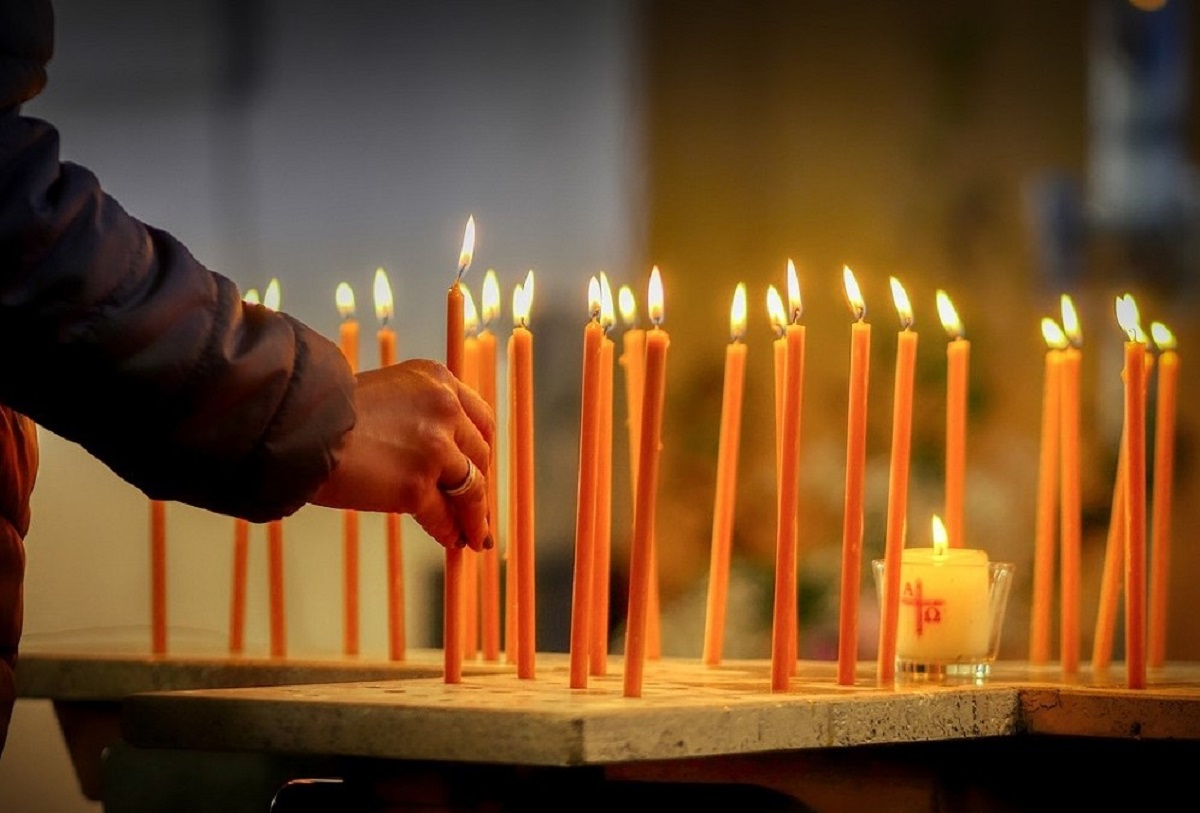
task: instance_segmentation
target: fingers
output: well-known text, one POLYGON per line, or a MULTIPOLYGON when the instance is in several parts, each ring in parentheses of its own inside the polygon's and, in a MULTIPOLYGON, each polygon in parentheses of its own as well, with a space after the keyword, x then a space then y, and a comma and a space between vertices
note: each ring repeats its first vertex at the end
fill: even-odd
POLYGON ((475 390, 455 379, 453 387, 462 411, 454 429, 454 444, 462 457, 447 462, 438 480, 438 487, 446 510, 457 527, 460 534, 453 544, 468 546, 477 551, 493 547, 488 520, 488 492, 486 474, 490 468, 494 435, 494 419, 491 407, 475 390))

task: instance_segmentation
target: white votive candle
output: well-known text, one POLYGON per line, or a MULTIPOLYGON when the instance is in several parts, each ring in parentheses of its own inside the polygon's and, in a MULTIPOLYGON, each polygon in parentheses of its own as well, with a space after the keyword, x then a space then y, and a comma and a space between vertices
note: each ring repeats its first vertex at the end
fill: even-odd
POLYGON ((940 519, 934 516, 934 545, 929 548, 911 548, 902 550, 900 602, 896 641, 896 655, 899 660, 915 663, 941 664, 982 661, 988 656, 991 621, 989 610, 989 562, 985 550, 948 547, 940 519))

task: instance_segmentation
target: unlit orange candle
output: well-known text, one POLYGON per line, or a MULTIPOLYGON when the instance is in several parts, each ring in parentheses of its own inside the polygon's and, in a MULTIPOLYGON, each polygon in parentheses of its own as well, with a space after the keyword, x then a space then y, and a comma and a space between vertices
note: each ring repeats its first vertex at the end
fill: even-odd
POLYGON ((167 650, 167 586, 166 563, 166 505, 164 501, 150 500, 151 558, 151 633, 152 653, 158 655, 165 654, 167 650))
POLYGON ((776 529, 776 546, 772 638, 772 691, 786 691, 795 670, 797 655, 797 541, 798 491, 802 386, 804 371, 805 327, 798 323, 801 312, 798 283, 795 278, 794 267, 789 264, 789 303, 784 331, 785 353, 781 426, 782 430, 778 453, 779 460, 776 529))
POLYGON ((1175 433, 1179 361, 1173 334, 1165 325, 1154 321, 1151 326, 1151 335, 1160 352, 1157 364, 1157 395, 1154 444, 1154 467, 1151 524, 1148 667, 1159 668, 1165 664, 1170 570, 1172 494, 1173 490, 1175 433))
POLYGON ((589 317, 584 329, 582 373, 580 435, 577 482, 577 493, 570 643, 570 688, 586 688, 590 653, 588 639, 592 618, 592 602, 596 481, 596 462, 599 426, 599 355, 604 332, 600 324, 600 288, 598 279, 594 275, 589 282, 589 317))
MULTIPOLYGON (((402 529, 400 515, 388 512, 385 517, 388 646, 389 658, 394 661, 403 661, 406 657, 406 632, 402 529)), ((377 333, 380 367, 388 367, 396 363, 396 334, 389 324, 395 307, 392 292, 384 268, 377 268, 373 288, 376 316, 380 323, 377 333)))
POLYGON ((1060 425, 1060 401, 1062 357, 1067 338, 1056 321, 1047 317, 1042 320, 1042 335, 1048 345, 1044 360, 1044 370, 1033 569, 1033 589, 1030 628, 1030 663, 1037 665, 1047 664, 1051 656, 1051 627, 1057 534, 1056 529, 1059 487, 1058 477, 1060 425))
POLYGON ((1146 466, 1145 443, 1145 390, 1143 377, 1146 360, 1146 345, 1140 334, 1137 307, 1132 297, 1128 294, 1117 300, 1117 321, 1129 336, 1125 344, 1124 420, 1127 461, 1126 505, 1125 640, 1128 689, 1141 689, 1146 687, 1146 575, 1145 515, 1146 505, 1145 484, 1146 466))
POLYGON ((938 289, 936 296, 939 315, 949 337, 947 348, 946 456, 945 470, 945 521, 950 547, 963 547, 965 485, 967 404, 970 350, 970 343, 964 337, 961 322, 952 302, 944 291, 938 289))
MULTIPOLYGON (((463 552, 463 617, 464 621, 463 638, 463 658, 474 659, 478 656, 480 640, 479 554, 473 550, 468 549, 463 552)), ((480 348, 477 335, 479 327, 479 315, 469 288, 460 282, 464 297, 464 322, 465 326, 463 382, 478 392, 480 372, 480 348)))
POLYGON ((863 500, 865 469, 867 403, 869 374, 870 325, 865 322, 866 307, 851 270, 845 266, 843 276, 847 297, 856 320, 852 327, 847 430, 847 456, 844 510, 837 681, 841 685, 853 685, 857 662, 858 612, 864 514, 863 500))
MULTIPOLYGON (((465 548, 452 545, 445 552, 443 631, 444 679, 447 683, 461 683, 465 626, 464 612, 465 548)), ((465 372, 465 330, 464 298, 460 282, 472 259, 475 239, 475 225, 473 216, 468 219, 456 277, 447 292, 446 351, 446 366, 461 382, 465 372)))
POLYGON ((735 289, 730 316, 730 340, 726 348, 722 404, 710 553, 709 580, 706 607, 705 632, 702 653, 703 662, 710 666, 719 665, 722 658, 737 485, 737 470, 747 348, 743 340, 745 334, 747 309, 745 283, 738 283, 735 289))
MULTIPOLYGON (((356 656, 359 650, 359 526, 357 510, 343 510, 343 655, 356 656)), ((342 282, 337 287, 335 294, 337 309, 342 318, 339 328, 340 348, 350 367, 352 373, 358 373, 359 324, 354 317, 355 303, 353 292, 348 283, 342 282)))
POLYGON ((615 310, 611 288, 603 271, 600 275, 601 295, 601 308, 600 321, 605 333, 600 350, 598 395, 600 404, 599 435, 597 454, 597 485, 594 553, 592 571, 592 616, 589 633, 589 673, 603 677, 607 671, 608 631, 610 610, 609 599, 611 563, 612 493, 612 450, 614 343, 608 334, 615 322, 615 310))
POLYGON ((907 516, 913 401, 913 387, 918 339, 916 331, 912 330, 913 314, 910 301, 900 282, 893 277, 890 281, 894 300, 901 322, 901 329, 898 334, 894 384, 892 436, 884 560, 884 586, 877 658, 877 681, 881 686, 893 683, 895 676, 896 646, 900 601, 901 565, 907 516))
MULTIPOLYGON (((479 554, 480 575, 481 635, 483 658, 488 661, 498 661, 501 641, 500 582, 500 555, 499 486, 497 455, 494 451, 489 460, 488 477, 488 518, 494 546, 479 554)), ((478 335, 479 355, 479 393, 495 414, 497 409, 497 356, 496 337, 491 328, 500 313, 500 292, 495 270, 489 269, 486 273, 481 296, 482 328, 478 335)))
POLYGON ((1070 342, 1062 357, 1060 445, 1061 452, 1060 475, 1061 502, 1060 507, 1060 660, 1065 674, 1077 673, 1080 657, 1080 603, 1082 519, 1080 437, 1080 402, 1081 334, 1076 312, 1069 296, 1062 295, 1063 327, 1070 342))
POLYGON ((527 326, 532 303, 534 280, 530 270, 523 285, 516 290, 514 297, 514 319, 516 323, 511 336, 512 343, 514 434, 516 453, 516 518, 515 529, 517 561, 517 672, 519 678, 530 679, 535 677, 536 661, 535 592, 534 430, 532 333, 527 326))
POLYGON ((647 642, 646 638, 651 580, 651 563, 655 530, 658 475, 665 390, 666 365, 669 336, 661 326, 664 307, 664 294, 660 272, 656 265, 651 272, 648 291, 648 311, 653 327, 646 335, 645 373, 639 443, 637 494, 634 507, 634 529, 630 552, 629 589, 625 653, 624 696, 641 697, 647 642))
POLYGON ((231 654, 238 655, 244 653, 245 610, 249 547, 249 522, 240 518, 234 518, 233 582, 231 601, 229 649, 231 654))
POLYGON ((273 658, 281 658, 286 656, 286 622, 284 598, 283 524, 282 520, 272 520, 267 524, 269 607, 270 653, 273 658))
POLYGON ((1106 543, 1105 557, 1103 562, 1096 623, 1093 638, 1092 670, 1097 673, 1107 669, 1111 664, 1125 564, 1126 500, 1127 455, 1124 430, 1121 434, 1106 543))

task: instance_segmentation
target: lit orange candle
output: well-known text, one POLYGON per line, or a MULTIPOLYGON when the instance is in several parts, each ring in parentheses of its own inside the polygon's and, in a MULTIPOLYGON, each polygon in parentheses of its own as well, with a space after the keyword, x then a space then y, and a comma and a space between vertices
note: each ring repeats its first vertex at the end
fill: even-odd
POLYGON ((166 553, 166 503, 159 500, 150 500, 151 562, 151 641, 153 654, 160 655, 167 653, 167 594, 166 553))
MULTIPOLYGON (((356 656, 359 650, 359 526, 357 510, 342 510, 343 530, 343 655, 356 656)), ((335 291, 335 303, 341 319, 339 327, 340 348, 353 373, 358 374, 359 325, 354 316, 355 300, 352 289, 348 283, 340 282, 335 291)))
POLYGON ((904 546, 907 515, 914 381, 918 336, 912 328, 913 314, 909 298, 898 280, 892 276, 890 280, 893 297, 901 324, 897 339, 893 407, 892 435, 884 564, 884 586, 877 659, 877 680, 880 685, 890 685, 895 679, 896 643, 899 615, 901 557, 904 546))
MULTIPOLYGON (((478 655, 480 638, 479 554, 469 549, 463 552, 463 599, 464 611, 463 648, 464 658, 473 659, 478 655)), ((464 363, 462 381, 478 392, 480 375, 480 349, 477 335, 480 323, 479 314, 468 286, 460 282, 463 294, 464 312, 464 363)))
POLYGON ((605 332, 601 343, 599 364, 600 370, 598 394, 600 404, 599 437, 597 456, 597 485, 592 598, 593 613, 589 634, 589 673, 601 676, 607 673, 609 610, 609 596, 611 569, 612 485, 612 448, 614 344, 609 334, 615 322, 615 308, 611 287, 606 274, 600 273, 601 300, 600 322, 605 332))
MULTIPOLYGON (((241 518, 234 518, 234 538, 232 574, 233 582, 231 593, 229 649, 231 654, 242 654, 244 650, 245 617, 249 548, 249 522, 241 518)), ((257 289, 252 288, 247 290, 243 296, 244 301, 251 304, 260 304, 260 297, 257 289)))
POLYGON ((1077 673, 1080 656, 1080 602, 1082 519, 1080 452, 1080 378, 1082 335, 1077 314, 1070 297, 1064 294, 1061 298, 1062 308, 1062 325, 1070 344, 1062 352, 1060 448, 1061 452, 1060 473, 1060 569, 1060 655, 1063 671, 1068 674, 1077 673))
POLYGON ((634 506, 634 531, 631 547, 625 659, 624 692, 625 697, 640 697, 647 646, 647 627, 656 508, 667 355, 669 335, 661 326, 664 314, 664 290, 659 269, 655 265, 650 275, 647 304, 649 317, 653 327, 646 335, 645 372, 639 441, 637 494, 634 506))
POLYGON ((1125 644, 1128 688, 1141 689, 1146 687, 1146 574, 1145 517, 1146 502, 1145 487, 1146 462, 1145 447, 1145 390, 1143 377, 1146 360, 1146 344, 1141 334, 1137 306, 1131 295, 1127 294, 1117 300, 1116 309, 1118 322, 1127 335, 1124 350, 1124 423, 1126 454, 1126 497, 1125 644))
POLYGON ((1067 343, 1066 335, 1053 319, 1045 317, 1040 325, 1047 348, 1044 361, 1044 372, 1034 552, 1032 606, 1030 624, 1030 663, 1037 665, 1047 664, 1051 655, 1051 627, 1057 534, 1056 529, 1059 486, 1058 475, 1059 458, 1061 377, 1063 350, 1067 343))
MULTIPOLYGON (((489 459, 488 480, 488 518, 494 546, 479 554, 480 575, 481 633, 483 656, 486 661, 498 661, 500 649, 500 545, 499 496, 497 462, 497 455, 493 454, 489 459)), ((481 294, 482 328, 477 337, 479 348, 479 393, 495 414, 497 410, 497 357, 496 338, 491 328, 500 313, 500 289, 494 269, 487 269, 481 294)))
POLYGON ((970 343, 964 337, 960 318, 949 297, 943 290, 937 290, 936 295, 937 307, 941 321, 948 334, 947 355, 946 455, 945 472, 945 521, 950 547, 963 547, 965 485, 967 405, 970 349, 970 343))
MULTIPOLYGON (((636 502, 641 423, 641 414, 645 372, 645 353, 646 331, 639 326, 635 298, 629 286, 622 286, 618 293, 618 304, 626 329, 623 336, 623 351, 619 361, 624 371, 625 391, 627 408, 626 417, 629 452, 631 503, 636 502)), ((651 544, 649 603, 647 614, 647 657, 654 659, 660 655, 660 623, 658 598, 657 558, 654 543, 651 544)))
MULTIPOLYGON (((517 653, 519 645, 518 622, 518 590, 517 571, 519 556, 516 549, 518 505, 518 455, 516 442, 514 342, 511 338, 506 347, 507 371, 506 381, 507 403, 506 415, 507 437, 507 513, 504 546, 505 616, 504 620, 505 638, 505 662, 514 665, 518 663, 517 653)), ((521 284, 514 287, 513 299, 515 316, 518 304, 521 300, 521 284)))
POLYGON ((709 579, 706 608, 705 634, 702 653, 703 663, 712 666, 719 665, 722 657, 737 485, 737 470, 747 348, 744 342, 747 313, 746 288, 745 283, 738 283, 735 289, 730 314, 730 340, 726 348, 722 405, 710 555, 709 579))
MULTIPOLYGON (((270 653, 272 657, 281 658, 286 656, 286 621, 284 595, 284 575, 283 520, 269 520, 267 527, 267 542, 269 605, 270 653)), ((278 279, 272 278, 265 290, 262 303, 265 307, 277 311, 281 305, 281 289, 278 279)))
POLYGON ((516 471, 516 518, 513 535, 516 543, 517 631, 517 672, 519 678, 530 679, 535 677, 536 655, 535 558, 534 429, 532 334, 528 326, 534 290, 534 279, 532 270, 527 274, 524 284, 515 289, 513 302, 514 326, 511 337, 510 357, 513 373, 511 397, 516 471))
POLYGON ((1154 464, 1151 524, 1148 667, 1159 668, 1165 664, 1170 570, 1171 520, 1177 390, 1179 361, 1174 336, 1166 326, 1154 321, 1151 325, 1151 336, 1160 351, 1157 364, 1157 396, 1154 444, 1154 464))
POLYGON ((857 660, 858 612, 864 514, 863 501, 865 470, 867 403, 869 374, 870 325, 865 322, 866 306, 851 270, 844 266, 843 279, 847 298, 855 318, 852 330, 849 389, 846 483, 845 488, 837 679, 840 685, 853 685, 857 660))
POLYGON ((596 481, 596 464, 599 424, 599 358, 603 329, 600 323, 601 293, 598 279, 594 276, 589 280, 588 296, 589 316, 584 329, 579 461, 577 481, 577 497, 570 642, 570 688, 586 688, 590 653, 588 637, 592 620, 592 602, 596 481))
POLYGON ((796 668, 798 642, 797 627, 797 578, 798 494, 802 391, 804 371, 805 329, 799 322, 802 311, 799 285, 793 262, 788 260, 788 306, 783 333, 785 353, 780 441, 778 445, 778 483, 776 527, 776 546, 772 638, 772 690, 786 691, 796 668))
MULTIPOLYGON (((406 632, 402 529, 400 515, 388 512, 385 517, 388 641, 389 658, 394 661, 403 661, 406 657, 406 632)), ((373 294, 376 317, 380 324, 377 334, 380 367, 388 367, 396 363, 396 334, 390 323, 394 310, 393 294, 384 268, 376 268, 373 285, 373 294)))
MULTIPOLYGON (((452 546, 445 552, 443 640, 444 662, 444 680, 448 683, 460 683, 462 678, 463 649, 465 637, 465 596, 465 548, 452 546)), ((463 275, 469 267, 472 259, 475 239, 475 223, 472 215, 467 222, 456 276, 447 293, 446 352, 446 366, 461 382, 465 372, 464 296, 460 284, 463 275)))

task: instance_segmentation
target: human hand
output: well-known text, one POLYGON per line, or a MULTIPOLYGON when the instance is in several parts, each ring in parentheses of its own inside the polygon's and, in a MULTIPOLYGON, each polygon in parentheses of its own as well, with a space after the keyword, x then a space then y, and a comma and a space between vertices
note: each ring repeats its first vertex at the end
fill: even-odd
POLYGON ((448 548, 466 545, 477 551, 492 546, 488 517, 486 474, 494 440, 494 418, 491 408, 474 390, 460 382, 444 365, 426 359, 414 359, 357 374, 355 387, 356 423, 348 434, 338 465, 311 500, 314 505, 375 512, 408 513, 441 545, 448 548))

